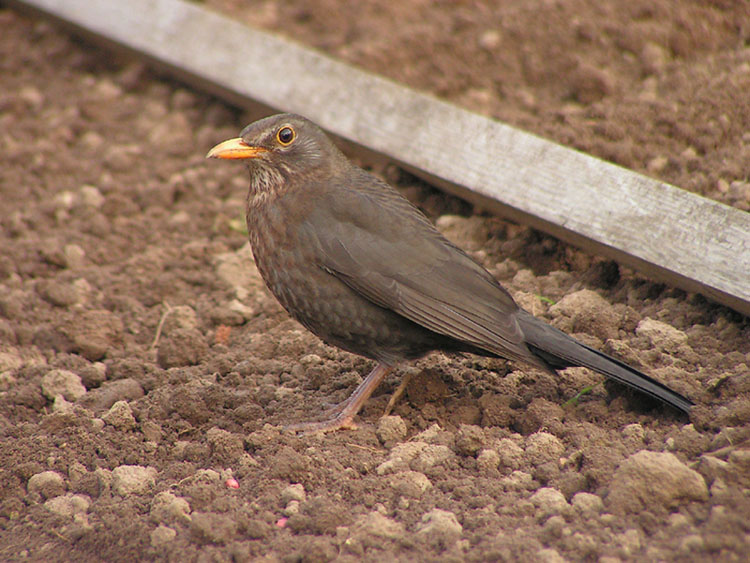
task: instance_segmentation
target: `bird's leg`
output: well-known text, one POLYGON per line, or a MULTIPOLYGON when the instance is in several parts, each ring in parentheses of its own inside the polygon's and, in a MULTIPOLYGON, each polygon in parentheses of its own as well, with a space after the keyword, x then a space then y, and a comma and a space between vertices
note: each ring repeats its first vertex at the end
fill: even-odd
POLYGON ((392 368, 385 364, 379 363, 358 387, 349 398, 333 409, 335 413, 339 406, 343 405, 339 412, 333 417, 321 422, 300 423, 285 427, 292 431, 315 432, 326 432, 341 429, 352 429, 357 428, 353 421, 361 408, 392 368))
POLYGON ((391 396, 387 405, 384 412, 384 416, 389 416, 396 404, 404 394, 409 383, 416 371, 410 369, 405 372, 405 373, 398 387, 391 396))

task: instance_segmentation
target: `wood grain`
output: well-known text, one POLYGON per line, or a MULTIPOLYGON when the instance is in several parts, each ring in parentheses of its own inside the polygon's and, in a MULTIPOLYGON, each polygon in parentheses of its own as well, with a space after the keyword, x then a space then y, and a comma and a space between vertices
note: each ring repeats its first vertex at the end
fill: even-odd
POLYGON ((491 120, 342 63, 311 50, 179 0, 13 0, 10 4, 48 15, 106 43, 130 50, 175 73, 178 77, 241 106, 302 113, 341 138, 394 161, 443 188, 499 214, 528 224, 562 239, 635 268, 650 277, 693 292, 697 292, 750 316, 750 215, 491 120))

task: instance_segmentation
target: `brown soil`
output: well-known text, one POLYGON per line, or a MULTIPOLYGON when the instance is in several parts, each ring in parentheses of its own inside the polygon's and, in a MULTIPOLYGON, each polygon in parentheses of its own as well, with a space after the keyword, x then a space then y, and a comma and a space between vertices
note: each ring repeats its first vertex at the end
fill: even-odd
MULTIPOLYGON (((694 399, 698 405, 689 420, 580 369, 567 370, 557 378, 506 362, 435 354, 392 375, 363 409, 358 430, 301 438, 280 431, 290 421, 309 420, 349 394, 372 364, 324 345, 289 318, 263 287, 249 257, 241 222, 247 180, 242 168, 205 162, 205 151, 255 118, 76 39, 51 26, 0 9, 0 480, 0 559, 36 561, 459 560, 744 560, 750 544, 750 322, 732 311, 660 284, 524 227, 484 215, 393 168, 377 169, 510 288, 524 306, 578 337, 640 367, 694 399), (390 395, 408 371, 414 376, 391 417, 380 418, 390 395)), ((255 3, 215 0, 206 4, 454 102, 745 210, 749 209, 750 107, 741 93, 750 91, 750 10, 745 2, 584 2, 580 0, 492 3, 277 1, 255 3)))

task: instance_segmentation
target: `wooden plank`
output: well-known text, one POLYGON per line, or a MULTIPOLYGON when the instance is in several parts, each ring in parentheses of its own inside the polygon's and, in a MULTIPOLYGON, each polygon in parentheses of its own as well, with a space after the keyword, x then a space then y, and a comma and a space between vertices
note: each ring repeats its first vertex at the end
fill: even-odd
POLYGON ((357 69, 303 47, 179 0, 14 0, 9 3, 49 15, 89 35, 131 50, 176 73, 179 77, 242 106, 260 106, 303 114, 338 136, 388 158, 440 186, 483 207, 640 270, 648 276, 705 296, 750 316, 750 215, 491 120, 357 69))

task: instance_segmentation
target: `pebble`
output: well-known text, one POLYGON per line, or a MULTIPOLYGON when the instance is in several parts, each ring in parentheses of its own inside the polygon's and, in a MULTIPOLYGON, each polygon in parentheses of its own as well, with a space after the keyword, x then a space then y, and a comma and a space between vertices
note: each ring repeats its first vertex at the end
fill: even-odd
POLYGON ((565 450, 565 448, 561 441, 554 435, 544 432, 538 432, 529 436, 526 440, 526 444, 525 455, 528 462, 534 465, 539 465, 551 461, 558 462, 565 450))
POLYGON ((124 326, 121 319, 116 315, 105 309, 85 311, 64 324, 60 328, 72 342, 74 351, 78 352, 87 359, 94 361, 100 360, 106 355, 108 350, 121 342, 124 326))
POLYGON ((205 337, 199 330, 195 329, 182 328, 174 330, 166 337, 162 336, 158 348, 157 359, 160 367, 165 369, 195 365, 199 364, 208 354, 209 348, 205 337))
POLYGON ((455 445, 457 451, 460 455, 467 456, 475 456, 486 442, 486 437, 484 432, 481 427, 475 425, 461 424, 456 434, 455 445))
POLYGON ((405 536, 406 531, 403 524, 392 519, 376 511, 373 511, 358 518, 353 525, 351 529, 351 537, 362 544, 365 547, 373 547, 377 548, 381 547, 384 540, 398 540, 405 536))
POLYGON ((641 534, 635 529, 631 528, 613 538, 619 546, 621 555, 627 559, 632 559, 635 554, 641 550, 642 546, 641 534))
POLYGON ((501 483, 506 490, 511 491, 530 490, 533 486, 533 478, 531 474, 518 470, 514 470, 510 476, 501 479, 501 483))
POLYGON ((463 532, 463 528, 457 519, 454 513, 436 508, 425 514, 424 514, 416 529, 417 536, 424 539, 428 544, 436 548, 449 549, 459 540, 463 532))
POLYGON ((477 461, 477 468, 484 473, 492 472, 498 469, 500 462, 500 456, 497 451, 490 449, 483 449, 478 452, 476 459, 477 461))
POLYGON ((64 395, 56 395, 53 401, 52 410, 54 413, 71 414, 73 411, 73 404, 65 400, 64 395))
POLYGON ((246 244, 235 252, 219 254, 213 259, 216 276, 234 290, 236 297, 241 300, 258 291, 262 291, 263 283, 252 256, 250 244, 246 244))
POLYGON ((62 475, 54 471, 45 471, 32 475, 27 482, 27 490, 29 494, 35 495, 37 494, 46 499, 56 497, 64 493, 65 489, 65 483, 62 475))
MULTIPOLYGON (((537 560, 540 563, 566 563, 568 560, 563 557, 558 551, 552 548, 544 548, 537 551, 537 560)), ((598 563, 602 563, 601 558, 598 563)))
POLYGON ((469 251, 477 251, 483 248, 486 244, 488 236, 487 222, 481 216, 473 215, 469 218, 455 215, 441 215, 436 222, 436 226, 443 234, 447 238, 461 247, 469 251))
POLYGON ((546 487, 540 489, 529 498, 536 508, 536 518, 543 519, 549 516, 558 514, 563 515, 569 511, 570 506, 561 492, 554 488, 546 487))
POLYGON ((556 326, 567 332, 574 333, 582 332, 596 335, 602 340, 619 338, 618 328, 621 322, 621 316, 614 309, 611 304, 596 292, 586 289, 569 294, 564 297, 548 310, 557 320, 556 326))
POLYGON ((381 417, 377 424, 376 434, 381 443, 387 446, 391 445, 403 440, 406 436, 407 432, 407 427, 405 421, 399 416, 390 415, 381 417))
POLYGON ((574 508, 584 514, 598 514, 604 511, 604 506, 603 501, 599 496, 584 492, 579 492, 572 497, 571 503, 574 508))
POLYGON ((90 504, 90 498, 85 495, 68 493, 63 495, 52 498, 46 501, 44 505, 48 510, 60 516, 72 518, 77 514, 84 514, 88 511, 90 504))
POLYGON ((97 411, 108 409, 118 401, 131 401, 139 399, 144 395, 144 391, 142 387, 135 379, 129 378, 125 378, 103 383, 101 387, 90 390, 80 402, 81 406, 97 411))
POLYGON ((112 487, 115 493, 121 496, 128 496, 134 494, 141 494, 147 492, 155 486, 155 480, 157 473, 156 468, 133 465, 121 465, 112 470, 112 487))
POLYGON ((524 465, 524 450, 519 446, 517 442, 509 438, 505 438, 499 441, 497 449, 499 457, 499 467, 514 470, 518 469, 524 465))
POLYGON ((649 340, 651 346, 669 353, 673 353, 682 345, 688 343, 688 335, 666 323, 648 318, 639 322, 635 331, 638 336, 645 337, 649 340))
POLYGON ((105 421, 105 423, 122 431, 133 430, 136 426, 136 421, 128 401, 120 400, 115 402, 105 414, 100 417, 105 421))
POLYGON ((154 547, 160 547, 174 540, 176 536, 177 532, 173 529, 163 525, 160 525, 151 532, 150 537, 151 545, 154 547))
POLYGON ((20 368, 24 365, 24 359, 20 351, 15 348, 11 348, 0 351, 0 373, 2 373, 16 370, 20 368))
POLYGON ((83 205, 92 207, 99 208, 103 205, 105 198, 99 189, 94 186, 86 184, 80 187, 79 190, 80 201, 83 205))
POLYGON ((304 502, 306 499, 306 494, 304 486, 301 484, 295 483, 297 484, 291 484, 284 488, 281 492, 281 497, 282 503, 286 504, 292 501, 304 502))
POLYGON ((48 399, 53 399, 58 395, 62 395, 67 401, 75 401, 86 395, 86 389, 82 383, 80 376, 68 370, 56 369, 50 371, 42 377, 41 386, 42 392, 48 399))
POLYGON ((482 48, 488 50, 493 50, 497 49, 500 45, 502 40, 502 35, 498 30, 492 29, 491 30, 487 30, 481 33, 478 40, 478 45, 482 48))
POLYGON ((398 494, 408 498, 421 498, 423 494, 433 486, 431 482, 427 476, 420 472, 414 471, 402 471, 391 476, 389 480, 389 486, 398 494))
POLYGON ((609 510, 618 513, 638 513, 651 507, 658 507, 670 509, 691 500, 705 501, 708 497, 708 488, 701 474, 691 469, 672 454, 641 450, 623 461, 614 474, 607 499, 609 510))
POLYGON ((152 521, 161 524, 177 522, 185 524, 191 522, 191 510, 189 502, 185 498, 179 497, 168 491, 163 491, 154 496, 151 505, 149 516, 152 521))
POLYGON ((300 502, 296 500, 290 500, 286 505, 282 512, 285 516, 289 517, 300 512, 300 502))
POLYGON ((423 450, 429 445, 424 442, 415 441, 397 445, 391 450, 387 459, 376 468, 376 472, 380 475, 408 470, 410 462, 423 450))

